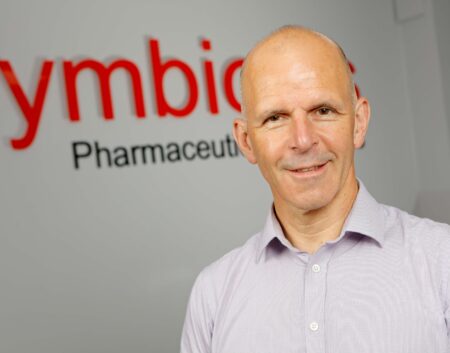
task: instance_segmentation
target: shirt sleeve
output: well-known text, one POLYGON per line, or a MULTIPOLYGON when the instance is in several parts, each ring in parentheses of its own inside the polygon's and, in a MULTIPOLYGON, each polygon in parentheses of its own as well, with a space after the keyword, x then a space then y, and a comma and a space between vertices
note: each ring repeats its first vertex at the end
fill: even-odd
POLYGON ((450 353, 450 279, 447 283, 447 287, 446 298, 445 297, 446 303, 446 308, 444 314, 445 319, 447 328, 447 353, 450 353))
POLYGON ((207 282, 205 276, 205 269, 197 277, 192 289, 189 300, 181 338, 181 353, 211 353, 211 347, 213 323, 213 319, 211 307, 211 297, 212 293, 211 289, 207 287, 207 282))
MULTIPOLYGON (((446 353, 450 353, 450 254, 450 241, 448 241, 444 244, 441 244, 441 250, 444 254, 443 259, 444 257, 444 270, 443 270, 445 282, 444 283, 444 316, 447 328, 447 349, 446 353)), ((450 231, 448 234, 450 240, 450 231)))

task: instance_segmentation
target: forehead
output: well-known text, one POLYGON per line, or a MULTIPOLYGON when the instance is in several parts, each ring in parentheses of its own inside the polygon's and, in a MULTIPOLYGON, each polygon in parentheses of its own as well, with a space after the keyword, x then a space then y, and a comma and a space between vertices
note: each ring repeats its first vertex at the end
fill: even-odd
POLYGON ((312 40, 308 39, 304 41, 297 37, 295 41, 291 40, 264 44, 253 52, 248 58, 242 80, 242 86, 243 102, 247 109, 261 109, 261 105, 265 106, 271 103, 295 98, 304 100, 313 99, 325 99, 344 100, 348 98, 348 84, 349 80, 346 68, 338 48, 334 45, 322 40, 312 40))

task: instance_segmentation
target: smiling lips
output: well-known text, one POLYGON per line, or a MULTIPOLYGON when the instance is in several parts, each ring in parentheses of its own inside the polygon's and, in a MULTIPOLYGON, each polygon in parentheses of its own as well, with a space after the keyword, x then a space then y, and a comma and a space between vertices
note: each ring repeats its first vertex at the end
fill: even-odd
POLYGON ((320 169, 325 166, 328 162, 328 161, 322 164, 309 167, 294 169, 290 169, 291 172, 301 173, 305 173, 313 171, 316 171, 320 169))

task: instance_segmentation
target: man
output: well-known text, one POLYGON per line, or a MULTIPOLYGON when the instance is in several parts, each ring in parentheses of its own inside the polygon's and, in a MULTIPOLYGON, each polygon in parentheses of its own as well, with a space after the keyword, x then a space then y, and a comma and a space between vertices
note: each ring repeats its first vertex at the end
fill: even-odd
POLYGON ((367 98, 357 98, 345 55, 337 44, 323 35, 304 28, 291 26, 282 28, 259 43, 246 57, 241 78, 243 118, 234 120, 234 136, 242 152, 250 163, 257 164, 273 193, 273 206, 263 230, 248 240, 243 246, 232 251, 206 268, 199 275, 191 292, 181 343, 181 353, 282 353, 286 352, 399 353, 450 353, 450 226, 415 217, 397 209, 377 203, 355 176, 354 151, 364 144, 370 113, 367 98))

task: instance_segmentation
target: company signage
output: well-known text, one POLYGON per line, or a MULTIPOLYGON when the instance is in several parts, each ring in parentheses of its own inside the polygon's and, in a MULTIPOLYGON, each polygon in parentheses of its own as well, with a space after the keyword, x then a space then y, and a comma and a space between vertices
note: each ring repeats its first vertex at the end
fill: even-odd
MULTIPOLYGON (((66 60, 61 61, 64 86, 64 95, 67 106, 67 116, 70 122, 77 123, 81 121, 78 93, 77 77, 82 71, 91 70, 97 78, 104 121, 114 120, 114 112, 110 81, 112 73, 120 69, 127 73, 131 82, 134 115, 140 120, 148 117, 146 101, 144 96, 142 80, 147 76, 152 82, 156 113, 159 118, 173 117, 179 119, 186 118, 194 112, 201 93, 206 97, 208 113, 212 115, 220 114, 218 95, 221 91, 229 107, 239 113, 240 105, 233 88, 233 80, 243 64, 243 58, 227 59, 223 65, 221 77, 216 77, 213 60, 202 59, 200 78, 188 63, 178 58, 162 59, 160 40, 152 38, 147 41, 150 60, 147 74, 143 75, 141 70, 132 60, 123 58, 114 60, 107 64, 90 58, 78 61, 66 60), (186 84, 186 99, 179 107, 171 104, 164 87, 165 76, 170 71, 175 71, 182 76, 186 84), (205 80, 205 92, 200 92, 199 80, 205 80)), ((97 141, 92 142, 81 140, 72 142, 71 146, 74 169, 80 169, 83 161, 88 159, 92 160, 97 168, 125 167, 146 164, 168 163, 200 159, 234 157, 239 155, 238 148, 228 133, 221 141, 201 140, 197 141, 171 142, 164 145, 158 143, 127 146, 103 146, 97 141)), ((13 150, 25 150, 33 144, 38 133, 49 85, 54 74, 54 68, 58 63, 53 60, 42 61, 39 75, 37 79, 34 97, 27 97, 19 80, 11 62, 7 60, 0 60, 0 71, 5 79, 13 98, 20 109, 26 127, 22 135, 11 139, 10 144, 13 150)), ((212 50, 211 41, 205 38, 200 41, 200 49, 204 54, 212 50)), ((353 64, 349 63, 352 73, 356 72, 353 64)), ((358 95, 360 90, 356 87, 358 95)))

